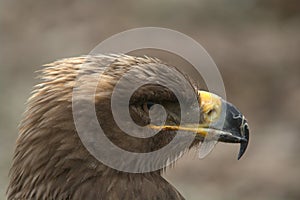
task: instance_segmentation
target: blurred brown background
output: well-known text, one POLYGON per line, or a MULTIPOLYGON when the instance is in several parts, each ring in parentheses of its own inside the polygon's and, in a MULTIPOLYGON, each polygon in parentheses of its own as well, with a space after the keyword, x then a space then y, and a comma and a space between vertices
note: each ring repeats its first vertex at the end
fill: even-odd
POLYGON ((68 1, 32 1, 0 0, 0 103, 0 199, 5 199, 5 193, 14 144, 17 136, 17 126, 25 108, 24 104, 33 86, 36 82, 34 73, 41 65, 60 58, 87 54, 101 41, 116 33, 135 27, 156 26, 174 29, 192 37, 205 47, 217 64, 224 80, 228 100, 235 104, 248 118, 251 130, 251 141, 247 152, 240 161, 235 160, 239 147, 232 145, 218 144, 215 150, 204 160, 199 160, 193 151, 177 162, 175 168, 169 169, 165 176, 188 200, 204 199, 208 200, 231 199, 261 200, 300 199, 300 119, 300 55, 300 0, 250 0, 246 1, 232 0, 217 1, 203 0, 178 0, 100 1, 68 1))

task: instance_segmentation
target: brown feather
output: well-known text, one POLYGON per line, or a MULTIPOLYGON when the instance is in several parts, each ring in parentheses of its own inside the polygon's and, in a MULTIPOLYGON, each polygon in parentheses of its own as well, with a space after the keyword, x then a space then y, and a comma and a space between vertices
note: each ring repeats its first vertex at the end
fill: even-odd
MULTIPOLYGON (((19 128, 19 136, 17 140, 12 166, 10 172, 10 181, 7 193, 8 200, 19 199, 74 199, 89 199, 93 200, 102 199, 183 199, 179 192, 162 177, 160 171, 138 174, 121 172, 108 167, 97 160, 86 150, 78 136, 74 125, 72 113, 72 93, 78 73, 82 75, 81 81, 90 81, 91 75, 88 80, 84 76, 103 71, 103 67, 110 65, 108 69, 101 78, 101 87, 97 88, 96 97, 96 111, 100 122, 102 121, 108 137, 116 144, 125 149, 137 152, 147 152, 161 147, 169 142, 173 137, 161 134, 149 139, 137 139, 124 134, 109 121, 113 119, 109 112, 109 101, 112 90, 118 79, 133 66, 154 65, 162 62, 156 59, 145 57, 134 57, 123 55, 99 55, 97 56, 85 56, 60 60, 46 65, 40 72, 41 83, 35 86, 32 96, 28 99, 27 108, 19 128)), ((168 90, 162 90, 159 96, 151 98, 159 98, 165 96, 172 98, 168 90)), ((145 76, 152 72, 141 68, 145 76)), ((83 95, 82 101, 86 100, 83 95)), ((95 75, 95 79, 100 78, 95 75)))

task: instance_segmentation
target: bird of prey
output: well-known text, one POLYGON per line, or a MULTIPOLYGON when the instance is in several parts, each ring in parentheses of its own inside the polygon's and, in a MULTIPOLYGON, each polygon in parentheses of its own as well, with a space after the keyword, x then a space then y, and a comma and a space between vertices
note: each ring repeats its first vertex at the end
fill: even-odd
MULTIPOLYGON (((237 108, 214 94, 198 90, 198 85, 186 75, 182 73, 193 89, 192 93, 196 96, 200 114, 197 126, 191 126, 180 124, 181 106, 173 92, 160 84, 148 84, 137 89, 130 100, 129 105, 129 110, 131 118, 137 125, 160 131, 152 137, 142 138, 134 137, 124 133, 116 124, 111 109, 111 99, 114 87, 118 82, 128 71, 133 70, 135 80, 143 81, 158 77, 162 80, 170 80, 170 74, 158 69, 158 64, 168 69, 176 69, 175 67, 169 66, 158 59, 145 56, 138 57, 121 54, 117 55, 104 55, 100 54, 62 59, 44 66, 39 75, 41 82, 35 86, 31 96, 28 100, 27 107, 19 127, 19 134, 16 144, 7 192, 8 200, 20 199, 59 200, 69 199, 76 200, 97 200, 104 199, 113 200, 120 199, 124 200, 141 199, 185 199, 182 195, 169 183, 161 176, 163 169, 138 173, 120 171, 104 164, 93 156, 85 147, 77 132, 72 113, 72 104, 90 103, 94 105, 97 118, 107 137, 113 143, 126 151, 140 153, 155 151, 169 144, 179 131, 196 134, 188 149, 200 143, 205 141, 205 137, 211 133, 217 133, 218 137, 210 139, 216 142, 239 143, 240 149, 239 158, 243 155, 247 147, 249 136, 247 121, 237 108), (94 101, 90 102, 83 96, 75 101, 72 96, 78 74, 82 77, 78 84, 97 82, 100 77, 92 75, 102 73, 100 82, 96 86, 94 101), (166 114, 166 119, 163 125, 152 124, 148 114, 155 103, 164 107, 166 114), (214 126, 220 119, 220 115, 225 112, 224 123, 222 127, 214 126)), ((93 131, 89 126, 89 119, 82 119, 86 126, 86 130, 93 131)), ((187 103, 190 95, 185 91, 180 90, 187 103)), ((126 93, 126 86, 119 88, 121 92, 126 93)), ((180 84, 177 79, 172 79, 173 84, 180 84)))

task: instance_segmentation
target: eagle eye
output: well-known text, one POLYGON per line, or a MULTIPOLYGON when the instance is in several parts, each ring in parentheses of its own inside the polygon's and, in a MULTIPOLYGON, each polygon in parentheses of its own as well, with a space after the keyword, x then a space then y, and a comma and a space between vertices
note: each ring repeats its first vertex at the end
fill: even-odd
POLYGON ((146 101, 146 105, 148 109, 149 110, 154 104, 154 103, 150 101, 148 101, 147 103, 146 101))
POLYGON ((143 109, 145 112, 149 112, 149 111, 151 108, 155 103, 151 102, 152 101, 148 101, 143 104, 143 109))

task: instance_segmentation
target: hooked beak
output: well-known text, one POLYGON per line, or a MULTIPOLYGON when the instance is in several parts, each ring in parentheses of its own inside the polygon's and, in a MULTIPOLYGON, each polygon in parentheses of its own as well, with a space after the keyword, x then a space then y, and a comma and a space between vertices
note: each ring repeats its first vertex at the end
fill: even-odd
POLYGON ((224 125, 222 131, 223 131, 230 134, 221 134, 218 140, 218 141, 222 142, 231 143, 240 143, 240 148, 238 156, 238 160, 242 157, 246 150, 248 145, 249 139, 249 129, 247 121, 245 118, 236 107, 231 104, 227 102, 225 102, 226 108, 226 116, 224 125))
POLYGON ((243 156, 247 148, 249 140, 249 129, 247 121, 241 113, 236 107, 215 94, 204 91, 198 91, 199 98, 200 102, 199 101, 201 115, 201 119, 199 124, 193 125, 184 125, 176 126, 170 125, 158 126, 152 125, 149 127, 156 129, 180 130, 193 132, 196 133, 196 139, 203 141, 208 138, 217 142, 232 143, 240 143, 240 148, 238 158, 239 159, 243 156))
POLYGON ((200 106, 203 118, 201 124, 200 122, 201 127, 196 133, 204 138, 207 134, 214 134, 217 141, 228 143, 240 143, 240 148, 238 158, 239 159, 243 156, 247 148, 249 140, 249 127, 246 119, 236 107, 230 103, 225 101, 220 97, 211 93, 204 91, 197 91, 201 101, 200 106))

